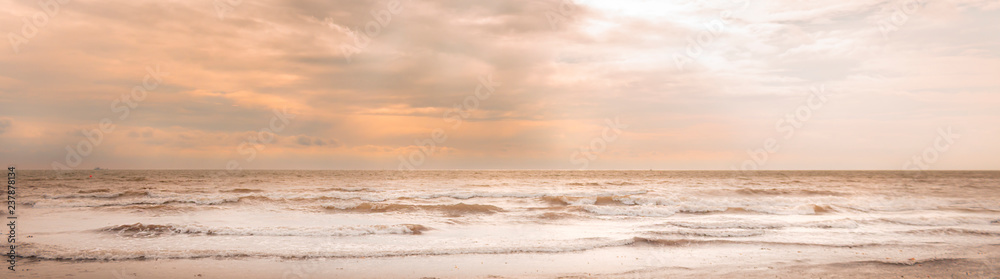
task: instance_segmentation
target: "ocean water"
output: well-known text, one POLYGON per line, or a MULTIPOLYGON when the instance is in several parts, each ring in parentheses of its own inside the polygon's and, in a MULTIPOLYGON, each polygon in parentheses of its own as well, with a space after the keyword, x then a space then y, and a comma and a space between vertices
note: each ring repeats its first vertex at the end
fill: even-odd
POLYGON ((995 274, 995 260, 1000 252, 1000 172, 981 171, 894 172, 890 171, 776 171, 754 172, 702 171, 313 171, 102 170, 57 173, 53 171, 19 171, 19 252, 23 266, 37 263, 256 260, 278 263, 283 278, 435 276, 442 277, 609 275, 628 277, 657 277, 647 272, 738 270, 779 266, 878 263, 904 265, 940 260, 969 259, 985 262, 984 274, 995 274), (444 273, 443 270, 464 267, 459 273, 444 273))

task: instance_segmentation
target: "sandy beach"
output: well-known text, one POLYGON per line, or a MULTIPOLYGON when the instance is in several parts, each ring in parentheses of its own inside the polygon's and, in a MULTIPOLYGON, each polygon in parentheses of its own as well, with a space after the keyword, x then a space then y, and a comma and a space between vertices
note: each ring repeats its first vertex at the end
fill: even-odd
POLYGON ((680 278, 922 277, 995 278, 1000 248, 1000 207, 992 186, 1000 180, 999 172, 932 172, 916 180, 902 172, 762 172, 752 176, 735 176, 728 172, 554 171, 256 171, 237 177, 213 177, 211 171, 116 171, 82 172, 59 176, 52 172, 25 171, 22 177, 34 177, 35 187, 23 192, 18 251, 18 278, 333 278, 680 278))
POLYGON ((487 256, 442 257, 438 258, 421 256, 375 259, 322 259, 300 260, 266 259, 195 259, 95 262, 25 261, 22 268, 14 278, 995 278, 999 277, 997 249, 993 248, 992 256, 972 259, 933 259, 895 263, 880 261, 863 261, 821 264, 808 264, 810 257, 825 257, 823 253, 799 254, 800 259, 787 262, 757 262, 750 264, 733 264, 733 260, 742 261, 742 250, 733 250, 739 257, 708 259, 716 262, 701 268, 678 266, 643 267, 642 258, 627 258, 635 255, 611 255, 616 249, 578 256, 579 262, 562 262, 551 255, 487 256))

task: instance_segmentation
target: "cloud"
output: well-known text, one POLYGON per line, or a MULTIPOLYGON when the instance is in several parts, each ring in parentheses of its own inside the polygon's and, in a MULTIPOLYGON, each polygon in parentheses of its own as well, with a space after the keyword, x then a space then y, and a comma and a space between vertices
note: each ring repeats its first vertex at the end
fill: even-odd
POLYGON ((304 145, 307 146, 312 145, 313 141, 313 140, 308 137, 304 136, 299 136, 297 140, 297 141, 300 145, 304 145))
POLYGON ((316 137, 312 137, 304 135, 296 136, 296 143, 301 146, 310 146, 323 147, 336 148, 342 146, 341 142, 335 139, 324 139, 316 137))
MULTIPOLYGON (((780 1, 776 2, 644 1, 402 1, 400 10, 385 18, 388 1, 245 1, 220 18, 210 4, 182 1, 86 1, 69 3, 17 53, 6 51, 0 54, 0 102, 4 107, 0 129, 6 146, 1 155, 18 159, 22 165, 44 168, 105 118, 116 127, 95 150, 102 167, 187 168, 223 168, 228 160, 243 158, 238 148, 254 146, 262 158, 246 164, 251 168, 391 168, 438 128, 447 137, 422 168, 573 168, 569 154, 600 134, 604 119, 619 117, 631 127, 594 165, 612 168, 724 169, 745 159, 745 150, 776 133, 773 123, 804 102, 810 87, 821 84, 842 94, 815 113, 802 131, 770 164, 777 168, 896 168, 916 146, 900 146, 948 124, 978 127, 938 165, 943 168, 997 168, 1000 160, 978 155, 1000 152, 988 139, 1000 131, 994 125, 1000 63, 1000 42, 994 22, 1000 7, 993 1, 931 2, 911 13, 886 36, 883 25, 907 1, 780 1), (142 83, 147 68, 159 66, 170 74, 140 102, 129 94, 142 83), (355 46, 373 21, 380 30, 348 60, 343 46, 355 46), (485 74, 502 84, 487 98, 476 98, 476 90, 485 74), (145 150, 164 159, 139 160, 131 150, 145 150), (274 122, 278 111, 291 111, 295 117, 274 122), (864 162, 826 159, 852 156, 870 158, 864 162), (121 104, 135 104, 123 118, 121 104), (850 139, 809 135, 856 135, 850 139), (721 30, 710 29, 716 20, 724 20, 721 30), (679 70, 678 57, 688 60, 679 70)), ((0 5, 0 25, 18 33, 23 18, 39 11, 34 2, 10 1, 0 5)))
POLYGON ((8 128, 10 128, 12 124, 12 121, 9 119, 0 119, 0 134, 3 134, 7 132, 8 128))

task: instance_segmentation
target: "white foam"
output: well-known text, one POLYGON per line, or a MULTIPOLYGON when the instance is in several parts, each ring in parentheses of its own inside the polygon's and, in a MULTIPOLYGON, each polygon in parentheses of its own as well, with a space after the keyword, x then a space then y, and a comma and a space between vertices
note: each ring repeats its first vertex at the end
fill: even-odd
POLYGON ((582 209, 593 214, 611 216, 635 216, 658 217, 670 216, 677 213, 677 208, 658 207, 636 206, 625 207, 611 206, 599 206, 587 205, 582 207, 582 209))
POLYGON ((198 224, 190 224, 180 225, 176 224, 158 225, 149 225, 135 224, 103 228, 102 231, 114 233, 120 236, 137 237, 159 236, 165 234, 190 234, 213 235, 250 236, 352 236, 375 235, 406 234, 419 234, 428 228, 420 225, 408 224, 384 225, 364 225, 317 227, 241 227, 219 226, 206 226, 198 224))
POLYGON ((23 257, 52 260, 124 260, 147 259, 181 259, 215 257, 225 258, 238 257, 273 257, 296 258, 350 258, 431 255, 484 254, 543 253, 558 253, 582 251, 600 248, 629 245, 635 242, 634 238, 618 239, 592 238, 539 245, 523 245, 489 247, 485 246, 469 247, 430 247, 383 249, 366 249, 362 247, 351 247, 343 249, 323 249, 319 247, 314 248, 253 250, 226 250, 204 249, 173 249, 161 247, 151 250, 91 247, 84 249, 76 249, 60 246, 36 243, 27 243, 20 246, 19 254, 23 257))

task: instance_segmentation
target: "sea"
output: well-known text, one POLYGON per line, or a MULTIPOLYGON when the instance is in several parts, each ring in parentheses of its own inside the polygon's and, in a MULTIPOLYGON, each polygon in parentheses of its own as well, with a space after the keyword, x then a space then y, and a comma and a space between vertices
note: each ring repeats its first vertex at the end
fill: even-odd
POLYGON ((698 171, 454 170, 395 171, 225 170, 103 170, 69 171, 17 170, 18 275, 27 278, 170 278, 186 272, 208 277, 327 278, 660 278, 672 275, 732 276, 742 272, 820 268, 832 270, 857 266, 910 266, 961 262, 961 278, 995 278, 1000 271, 1000 171, 698 171))

